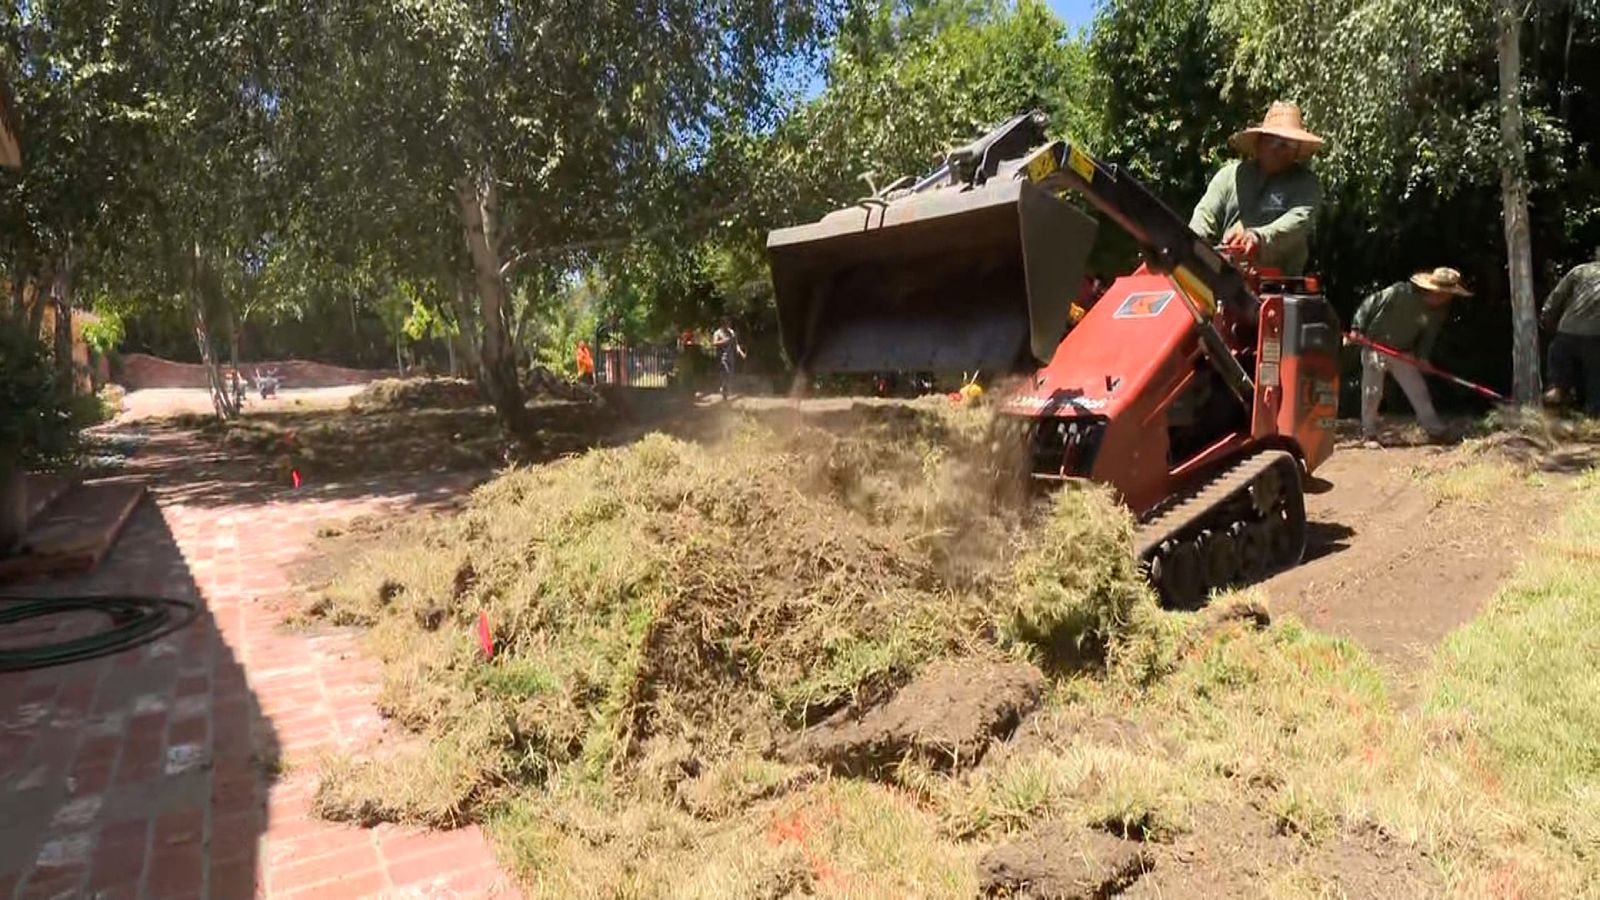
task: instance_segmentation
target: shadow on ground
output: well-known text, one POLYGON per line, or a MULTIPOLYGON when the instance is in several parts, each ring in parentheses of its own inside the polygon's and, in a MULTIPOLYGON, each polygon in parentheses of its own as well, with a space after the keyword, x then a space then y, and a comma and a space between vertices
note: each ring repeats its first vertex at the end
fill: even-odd
MULTIPOLYGON (((29 672, 0 674, 0 892, 0 896, 211 897, 255 896, 259 838, 265 826, 264 804, 278 750, 277 738, 223 632, 237 605, 203 601, 195 578, 161 512, 146 499, 110 555, 91 576, 0 586, 3 595, 36 597, 137 594, 191 601, 199 606, 192 624, 151 644, 103 658, 29 672)), ((104 619, 88 613, 46 619, 42 627, 0 629, 0 640, 11 646, 91 633, 104 619)))

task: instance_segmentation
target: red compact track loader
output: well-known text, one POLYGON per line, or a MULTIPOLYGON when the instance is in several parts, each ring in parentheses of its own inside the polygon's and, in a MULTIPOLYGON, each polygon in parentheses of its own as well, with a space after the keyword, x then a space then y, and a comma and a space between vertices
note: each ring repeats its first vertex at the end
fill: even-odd
POLYGON ((903 179, 875 196, 813 223, 774 231, 767 241, 783 345, 802 377, 821 372, 931 371, 1023 376, 997 400, 1002 417, 1027 441, 1033 479, 1047 483, 1089 479, 1110 485, 1138 518, 1137 552, 1166 603, 1189 608, 1202 604, 1210 589, 1251 582, 1300 562, 1306 546, 1304 481, 1333 451, 1341 325, 1313 278, 1285 277, 1224 256, 1130 175, 1063 141, 1046 141, 1044 116, 1029 112, 948 155, 944 166, 917 182, 903 179), (1144 264, 1114 281, 1082 316, 1070 315, 1098 223, 1064 198, 1073 191, 1140 243, 1144 264))

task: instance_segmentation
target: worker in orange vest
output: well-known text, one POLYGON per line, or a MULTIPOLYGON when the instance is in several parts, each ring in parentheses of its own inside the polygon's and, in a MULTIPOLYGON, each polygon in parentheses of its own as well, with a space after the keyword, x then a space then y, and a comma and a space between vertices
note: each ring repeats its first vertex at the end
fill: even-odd
POLYGON ((593 385, 595 381, 594 361, 586 340, 579 340, 577 345, 576 360, 580 380, 593 385))

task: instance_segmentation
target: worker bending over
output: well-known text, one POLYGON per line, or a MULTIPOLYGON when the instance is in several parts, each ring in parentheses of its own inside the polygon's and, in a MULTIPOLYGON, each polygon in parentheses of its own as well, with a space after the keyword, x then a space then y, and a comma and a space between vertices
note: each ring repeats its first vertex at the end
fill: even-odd
POLYGON ((1562 404, 1581 401, 1586 415, 1600 417, 1600 251, 1596 252, 1596 261, 1578 265, 1568 272, 1549 295, 1541 311, 1540 320, 1544 330, 1556 332, 1548 348, 1548 368, 1551 387, 1546 396, 1547 403, 1562 404))
POLYGON ((1284 275, 1296 276, 1304 273, 1316 212, 1321 202, 1321 184, 1305 164, 1323 145, 1323 139, 1302 127, 1301 111, 1295 104, 1279 101, 1272 104, 1260 125, 1231 136, 1230 145, 1244 158, 1230 163, 1217 172, 1192 214, 1190 228, 1204 239, 1255 261, 1261 267, 1278 269, 1284 275))
MULTIPOLYGON (((1388 347, 1427 362, 1449 312, 1449 303, 1456 296, 1471 296, 1456 269, 1440 267, 1430 272, 1420 272, 1364 299, 1352 319, 1352 331, 1388 347)), ((1445 428, 1434 409, 1424 377, 1413 365, 1364 347, 1362 351, 1361 410, 1362 437, 1367 446, 1377 446, 1378 419, 1386 372, 1394 377, 1409 401, 1421 426, 1433 441, 1445 438, 1445 428)))

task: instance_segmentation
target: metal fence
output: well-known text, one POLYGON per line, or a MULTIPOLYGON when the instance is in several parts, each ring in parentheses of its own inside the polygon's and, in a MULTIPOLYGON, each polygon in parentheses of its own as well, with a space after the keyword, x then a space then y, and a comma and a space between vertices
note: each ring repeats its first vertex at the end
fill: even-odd
POLYGON ((620 347, 602 347, 596 355, 596 383, 632 387, 670 387, 676 375, 677 350, 669 346, 624 346, 620 347))

